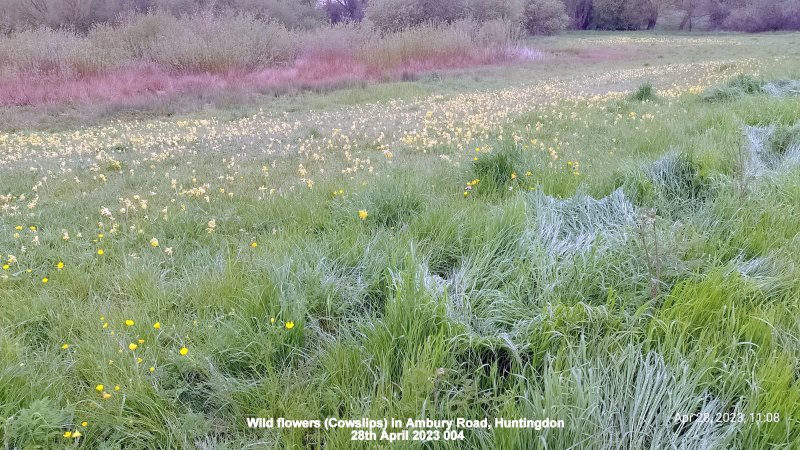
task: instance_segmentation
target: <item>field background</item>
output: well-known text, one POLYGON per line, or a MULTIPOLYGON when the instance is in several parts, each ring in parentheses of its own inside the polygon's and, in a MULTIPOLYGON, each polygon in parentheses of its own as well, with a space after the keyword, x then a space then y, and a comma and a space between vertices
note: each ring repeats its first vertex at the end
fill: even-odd
POLYGON ((794 448, 800 444, 800 268, 799 96, 762 93, 763 82, 800 79, 800 35, 792 32, 756 35, 596 32, 527 40, 542 57, 502 66, 427 71, 411 80, 282 95, 230 91, 151 98, 140 104, 61 104, 0 108, 0 439, 7 447, 166 448, 349 448, 349 431, 247 430, 245 416, 315 419, 326 417, 552 417, 566 420, 565 430, 468 430, 465 442, 433 443, 424 448, 794 448), (745 413, 744 422, 675 424, 675 413, 745 413))

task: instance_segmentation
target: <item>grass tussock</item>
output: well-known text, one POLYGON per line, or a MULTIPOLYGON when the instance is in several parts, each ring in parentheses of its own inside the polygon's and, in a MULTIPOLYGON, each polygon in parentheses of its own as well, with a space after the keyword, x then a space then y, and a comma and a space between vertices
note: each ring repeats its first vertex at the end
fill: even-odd
POLYGON ((649 101, 654 101, 658 99, 657 93, 654 87, 649 83, 645 83, 638 88, 631 96, 630 99, 636 101, 640 102, 649 101))
POLYGON ((714 87, 703 93, 701 97, 708 102, 727 102, 735 100, 745 96, 761 94, 763 91, 762 86, 764 85, 763 81, 757 79, 751 76, 740 74, 735 77, 724 85, 714 87))
POLYGON ((503 148, 476 156, 472 164, 474 178, 468 185, 468 191, 475 190, 478 195, 496 198, 501 198, 513 192, 515 186, 518 186, 518 167, 521 167, 521 154, 512 147, 503 146, 503 148))

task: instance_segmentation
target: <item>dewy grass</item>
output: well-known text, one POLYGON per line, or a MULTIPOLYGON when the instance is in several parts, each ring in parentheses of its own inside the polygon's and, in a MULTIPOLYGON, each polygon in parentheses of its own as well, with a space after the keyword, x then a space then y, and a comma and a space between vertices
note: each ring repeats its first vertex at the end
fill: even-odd
POLYGON ((747 127, 744 132, 747 142, 749 157, 746 163, 747 175, 756 176, 788 170, 800 163, 800 126, 796 125, 791 127, 773 125, 761 127, 747 127))
POLYGON ((762 86, 762 90, 766 93, 774 97, 778 97, 779 98, 787 96, 795 96, 800 95, 800 80, 781 80, 767 83, 762 86))
POLYGON ((800 442, 800 387, 796 375, 800 353, 800 239, 800 168, 781 159, 793 154, 800 111, 793 96, 745 95, 726 103, 705 102, 700 93, 737 73, 758 74, 766 80, 796 78, 798 60, 749 59, 798 40, 790 34, 762 36, 760 45, 743 36, 668 36, 591 34, 550 38, 558 46, 625 45, 666 54, 664 65, 642 67, 642 60, 568 68, 530 66, 321 94, 309 93, 231 110, 200 110, 185 115, 129 119, 0 132, 0 439, 7 448, 351 448, 351 429, 250 429, 246 417, 304 420, 374 418, 563 418, 564 429, 464 429, 464 439, 428 443, 441 449, 570 448, 612 449, 665 448, 739 449, 796 448, 800 442), (738 191, 732 150, 744 123, 776 162, 738 191), (726 63, 683 63, 687 46, 708 46, 726 63), (629 91, 649 80, 661 101, 630 102, 629 91))

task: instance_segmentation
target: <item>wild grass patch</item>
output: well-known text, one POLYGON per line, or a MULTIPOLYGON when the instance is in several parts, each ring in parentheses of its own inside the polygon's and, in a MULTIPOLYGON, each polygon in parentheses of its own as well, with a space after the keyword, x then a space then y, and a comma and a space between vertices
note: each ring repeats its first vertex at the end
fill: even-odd
POLYGON ((762 88, 764 82, 751 76, 741 74, 728 81, 725 85, 714 87, 704 92, 701 96, 705 101, 713 103, 718 102, 727 102, 735 100, 745 96, 760 94, 764 92, 762 88))
POLYGON ((657 92, 651 83, 645 83, 640 86, 631 94, 630 99, 636 101, 641 102, 650 101, 654 101, 658 99, 657 92))

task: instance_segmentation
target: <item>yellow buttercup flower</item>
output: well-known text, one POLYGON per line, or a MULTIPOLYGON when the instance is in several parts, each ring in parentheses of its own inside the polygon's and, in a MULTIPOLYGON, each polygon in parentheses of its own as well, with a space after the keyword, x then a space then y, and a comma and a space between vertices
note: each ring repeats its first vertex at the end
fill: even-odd
POLYGON ((358 213, 358 217, 362 220, 366 220, 368 216, 368 212, 365 210, 360 210, 358 213))
POLYGON ((179 351, 180 355, 185 356, 188 354, 188 348, 184 347, 182 347, 179 351))
POLYGON ((128 347, 131 351, 137 350, 138 346, 136 343, 130 343, 128 347))
POLYGON ((285 323, 285 328, 290 330, 294 328, 295 324, 293 321, 290 321, 285 323))
POLYGON ((47 283, 49 282, 49 278, 45 277, 41 279, 42 283, 47 283))
POLYGON ((64 350, 68 349, 70 345, 68 343, 64 343, 61 347, 61 349, 65 349, 64 350))
POLYGON ((102 399, 106 400, 110 398, 111 396, 111 394, 106 392, 103 392, 102 397, 102 399))
POLYGON ((64 263, 60 261, 59 261, 56 266, 58 270, 60 270, 64 268, 64 263))
POLYGON ((82 423, 81 421, 81 426, 86 427, 88 426, 88 422, 87 421, 83 421, 82 423))
POLYGON ((256 248, 258 247, 258 243, 254 241, 255 242, 251 242, 250 247, 252 248, 256 248))
POLYGON ((150 241, 151 248, 152 247, 159 247, 159 241, 154 236, 150 241))
POLYGON ((70 438, 72 437, 72 433, 71 431, 67 431, 63 433, 63 437, 66 438, 70 438))
POLYGON ((125 320, 125 325, 130 326, 128 327, 135 325, 135 324, 134 320, 128 319, 129 320, 125 320))
POLYGON ((98 249, 97 252, 97 254, 102 256, 103 254, 104 256, 104 250, 102 249, 98 249))
POLYGON ((100 384, 99 384, 95 387, 96 391, 101 392, 104 390, 104 385, 100 384))
POLYGON ((161 326, 160 322, 155 322, 157 323, 153 324, 153 328, 156 329, 160 329, 161 327, 161 326))

